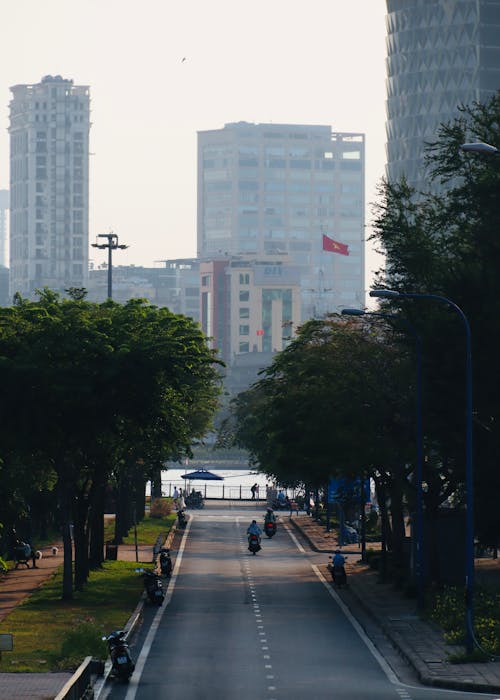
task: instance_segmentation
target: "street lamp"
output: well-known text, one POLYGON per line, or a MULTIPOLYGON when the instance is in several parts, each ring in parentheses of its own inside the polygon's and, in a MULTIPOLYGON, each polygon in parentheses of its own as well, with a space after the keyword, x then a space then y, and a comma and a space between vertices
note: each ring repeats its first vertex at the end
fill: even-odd
POLYGON ((118 236, 112 232, 105 234, 98 234, 97 238, 107 238, 107 243, 98 243, 90 244, 94 247, 101 249, 108 249, 108 299, 112 299, 112 251, 118 249, 125 249, 129 246, 118 243, 118 236))
POLYGON ((491 145, 483 142, 475 142, 473 143, 465 143, 460 146, 461 150, 465 152, 472 152, 481 154, 486 155, 500 155, 500 150, 496 147, 491 145))
POLYGON ((416 568, 417 590, 417 605, 420 611, 424 609, 424 530, 423 507, 423 437, 422 414, 422 344, 421 337, 413 324, 406 319, 394 314, 371 312, 367 312, 359 309, 347 308, 342 310, 342 315, 361 316, 369 315, 396 321, 405 325, 415 339, 416 355, 416 423, 417 432, 416 439, 417 444, 416 477, 416 568))
POLYGON ((473 462, 472 439, 472 366, 471 333, 470 325, 466 315, 460 307, 448 298, 440 295, 423 293, 405 293, 392 290, 373 290, 369 293, 371 297, 391 299, 430 299, 445 303, 453 308, 460 317, 464 325, 466 336, 466 417, 465 445, 466 497, 466 545, 465 549, 466 559, 465 585, 466 625, 466 649, 468 654, 472 653, 474 644, 473 627, 474 564, 474 527, 473 504, 473 462))

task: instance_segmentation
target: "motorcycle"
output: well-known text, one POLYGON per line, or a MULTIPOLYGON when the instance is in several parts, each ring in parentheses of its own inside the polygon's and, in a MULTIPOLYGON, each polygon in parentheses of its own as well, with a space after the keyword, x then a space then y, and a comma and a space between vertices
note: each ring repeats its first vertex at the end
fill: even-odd
POLYGON ((264 531, 267 537, 271 538, 276 534, 277 528, 276 522, 274 522, 270 520, 266 520, 264 523, 264 531))
MULTIPOLYGON (((340 566, 331 564, 328 564, 328 570, 330 571, 334 585, 339 588, 347 584, 347 577, 344 564, 340 566)), ((329 558, 333 560, 333 556, 329 558)), ((344 556, 344 561, 346 558, 344 556)))
POLYGON ((172 561, 170 555, 170 550, 163 547, 160 551, 159 560, 161 572, 162 576, 170 577, 172 573, 173 568, 172 561))
POLYGON ((125 633, 122 629, 111 632, 108 636, 103 636, 102 640, 107 642, 110 657, 112 665, 111 674, 127 683, 134 670, 135 665, 131 657, 128 643, 125 638, 125 633))
POLYGON ((159 606, 163 604, 165 594, 160 576, 156 573, 154 571, 142 569, 135 570, 142 575, 146 594, 150 602, 159 606))
POLYGON ((254 556, 261 549, 261 545, 260 545, 258 536, 255 534, 250 534, 248 537, 248 549, 254 556))

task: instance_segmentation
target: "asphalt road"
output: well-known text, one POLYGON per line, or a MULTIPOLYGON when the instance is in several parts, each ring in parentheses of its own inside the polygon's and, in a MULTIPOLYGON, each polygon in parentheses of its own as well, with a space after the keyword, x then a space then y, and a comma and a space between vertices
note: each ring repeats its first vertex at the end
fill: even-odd
POLYGON ((305 549, 291 531, 280 525, 274 539, 263 538, 261 552, 254 556, 247 550, 246 529, 252 517, 262 520, 263 514, 236 506, 232 508, 213 508, 195 512, 180 544, 165 604, 160 608, 149 607, 133 653, 137 661, 136 670, 127 686, 116 682, 107 683, 98 699, 127 700, 290 700, 364 700, 412 700, 494 698, 489 695, 447 691, 417 686, 389 666, 373 646, 321 573, 318 556, 305 549))

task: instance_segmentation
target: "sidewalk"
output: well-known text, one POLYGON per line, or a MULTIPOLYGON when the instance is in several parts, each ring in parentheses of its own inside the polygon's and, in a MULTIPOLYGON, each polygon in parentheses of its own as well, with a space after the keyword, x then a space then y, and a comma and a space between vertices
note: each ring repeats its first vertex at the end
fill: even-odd
MULTIPOLYGON (((367 565, 360 562, 361 552, 357 545, 346 545, 341 549, 348 557, 346 567, 349 588, 337 590, 341 599, 348 592, 354 596, 366 614, 374 620, 398 651, 415 670, 422 684, 445 688, 484 692, 500 692, 500 662, 460 664, 450 664, 447 658, 461 649, 446 645, 439 630, 430 623, 420 620, 416 611, 416 601, 406 597, 390 584, 378 583, 378 574, 367 565)), ((315 551, 331 555, 337 546, 335 536, 304 513, 289 519, 282 516, 282 520, 291 523, 306 539, 315 551)), ((329 561, 326 555, 323 573, 330 582, 330 574, 326 567, 329 561)))

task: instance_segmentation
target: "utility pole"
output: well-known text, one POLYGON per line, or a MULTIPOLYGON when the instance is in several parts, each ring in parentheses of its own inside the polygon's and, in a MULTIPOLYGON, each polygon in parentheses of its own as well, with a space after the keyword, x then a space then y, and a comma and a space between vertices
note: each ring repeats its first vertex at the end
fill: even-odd
POLYGON ((97 238, 106 238, 108 243, 98 243, 90 244, 94 247, 101 249, 108 249, 108 299, 112 299, 112 251, 118 249, 125 249, 129 246, 118 243, 118 235, 111 232, 107 234, 98 234, 97 238))

